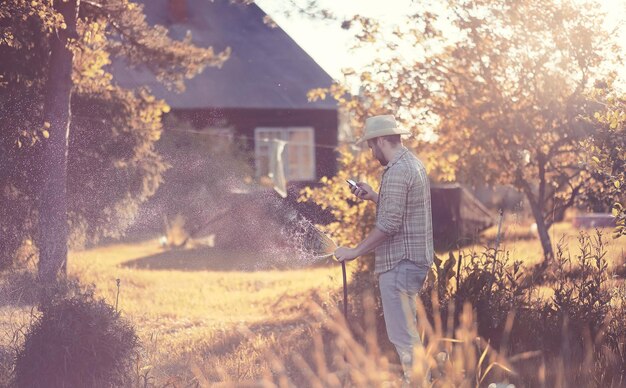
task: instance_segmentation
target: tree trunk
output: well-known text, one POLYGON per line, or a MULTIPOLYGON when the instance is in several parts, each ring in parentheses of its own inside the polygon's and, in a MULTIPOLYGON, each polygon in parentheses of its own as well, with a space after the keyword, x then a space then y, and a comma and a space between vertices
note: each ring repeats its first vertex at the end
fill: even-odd
POLYGON ((56 283, 58 276, 66 276, 68 233, 66 187, 69 131, 71 119, 71 110, 70 105, 72 89, 72 82, 71 78, 73 54, 68 47, 68 39, 76 36, 76 22, 79 4, 79 0, 58 0, 54 2, 54 9, 62 15, 67 28, 58 30, 51 35, 51 52, 43 112, 44 123, 49 123, 49 139, 43 139, 41 151, 38 199, 39 229, 38 243, 39 255, 39 276, 42 282, 48 285, 56 283))
POLYGON ((537 203, 532 199, 527 196, 527 198, 529 201, 532 213, 534 218, 537 225, 537 229, 543 250, 545 263, 554 257, 553 248, 552 250, 551 240, 548 232, 548 228, 544 219, 541 205, 537 203))

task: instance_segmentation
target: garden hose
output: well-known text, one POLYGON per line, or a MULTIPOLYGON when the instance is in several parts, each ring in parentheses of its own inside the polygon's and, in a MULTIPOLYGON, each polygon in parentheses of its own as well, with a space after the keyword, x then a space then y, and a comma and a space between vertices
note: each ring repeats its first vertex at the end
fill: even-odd
POLYGON ((346 325, 348 321, 348 315, 347 317, 348 309, 348 299, 347 282, 346 267, 345 260, 340 263, 342 264, 343 286, 343 307, 344 317, 346 321, 346 325))

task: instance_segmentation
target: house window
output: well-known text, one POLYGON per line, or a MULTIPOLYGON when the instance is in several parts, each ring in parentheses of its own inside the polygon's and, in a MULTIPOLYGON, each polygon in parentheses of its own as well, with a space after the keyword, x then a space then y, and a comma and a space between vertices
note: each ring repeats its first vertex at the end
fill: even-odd
POLYGON ((257 176, 263 176, 268 175, 269 171, 270 145, 269 141, 274 139, 286 141, 287 145, 283 154, 283 160, 285 171, 285 176, 288 181, 308 181, 315 180, 315 152, 314 131, 312 127, 301 127, 273 128, 261 127, 255 129, 255 152, 257 176))

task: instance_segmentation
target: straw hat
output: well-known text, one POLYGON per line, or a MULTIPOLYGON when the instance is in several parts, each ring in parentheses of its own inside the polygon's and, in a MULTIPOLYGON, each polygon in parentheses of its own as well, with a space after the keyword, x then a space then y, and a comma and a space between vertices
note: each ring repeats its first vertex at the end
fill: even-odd
POLYGON ((365 141, 378 137, 390 135, 406 135, 410 134, 409 130, 398 128, 395 119, 393 115, 380 115, 378 116, 374 116, 366 119, 363 137, 356 141, 357 145, 365 141))

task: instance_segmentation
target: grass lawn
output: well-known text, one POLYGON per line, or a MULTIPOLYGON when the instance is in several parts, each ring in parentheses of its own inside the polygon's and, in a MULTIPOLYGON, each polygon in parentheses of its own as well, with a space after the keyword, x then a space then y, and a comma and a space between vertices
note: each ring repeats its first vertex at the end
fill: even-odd
MULTIPOLYGON (((224 381, 254 381, 271 372, 268 349, 281 359, 289 359, 294 353, 307 350, 314 334, 306 318, 305 307, 310 302, 334 304, 341 294, 341 270, 339 265, 286 268, 286 262, 276 259, 277 268, 272 268, 272 261, 252 254, 225 252, 204 248, 164 252, 155 239, 138 243, 111 245, 70 253, 68 273, 86 284, 95 284, 97 294, 118 307, 135 326, 144 346, 144 356, 138 371, 160 386, 169 382, 184 386, 193 380, 224 381), (120 279, 119 298, 117 285, 115 279, 120 279)), ((502 248, 509 251, 512 258, 524 260, 528 264, 536 263, 542 257, 539 241, 527 233, 524 226, 514 225, 506 229, 502 248)), ((28 323, 32 306, 0 303, 0 349, 10 343, 15 329, 28 323)), ((607 231, 607 259, 615 269, 625 264, 626 239, 612 240, 607 231)), ((551 233, 555 241, 565 234, 564 243, 576 254, 577 232, 568 223, 555 225, 551 233)), ((484 233, 488 245, 495 235, 494 229, 484 233)), ((482 251, 482 244, 464 249, 482 251)))
MULTIPOLYGON (((525 266, 530 266, 541 262, 543 258, 543 251, 535 231, 526 223, 515 222, 514 220, 504 220, 502 228, 499 250, 507 252, 512 260, 521 260, 525 266)), ((555 254, 557 245, 561 244, 564 250, 569 252, 573 258, 579 251, 578 238, 581 230, 595 237, 595 229, 577 229, 568 222, 561 222, 554 225, 550 228, 549 233, 555 254)), ((618 269, 626 263, 626 238, 613 239, 610 228, 606 229, 600 229, 607 251, 606 259, 611 269, 618 269)), ((482 233, 481 238, 481 243, 465 247, 461 250, 467 252, 474 251, 480 253, 487 246, 493 249, 497 233, 497 226, 493 226, 482 233)), ((441 254, 442 258, 446 256, 441 254)))
MULTIPOLYGON (((250 254, 237 254, 207 249, 195 249, 164 252, 155 239, 133 244, 118 244, 70 253, 68 273, 85 284, 94 284, 98 295, 113 305, 117 303, 124 316, 134 324, 143 343, 145 356, 140 367, 159 385, 169 382, 187 383, 196 377, 191 371, 214 381, 227 380, 241 381, 258 379, 269 370, 269 365, 261 365, 267 349, 273 347, 279 357, 287 355, 293 350, 306 345, 305 331, 309 325, 303 321, 305 304, 313 300, 319 303, 329 303, 341 288, 341 267, 337 265, 303 267, 303 263, 296 263, 296 269, 269 269, 273 261, 250 254), (242 335, 241 326, 250 331, 242 335), (117 279, 121 279, 118 297, 117 279)), ((0 345, 5 345, 16 328, 28 322, 32 306, 0 305, 0 345)), ((285 261, 276 260, 280 267, 286 267, 285 261)))

